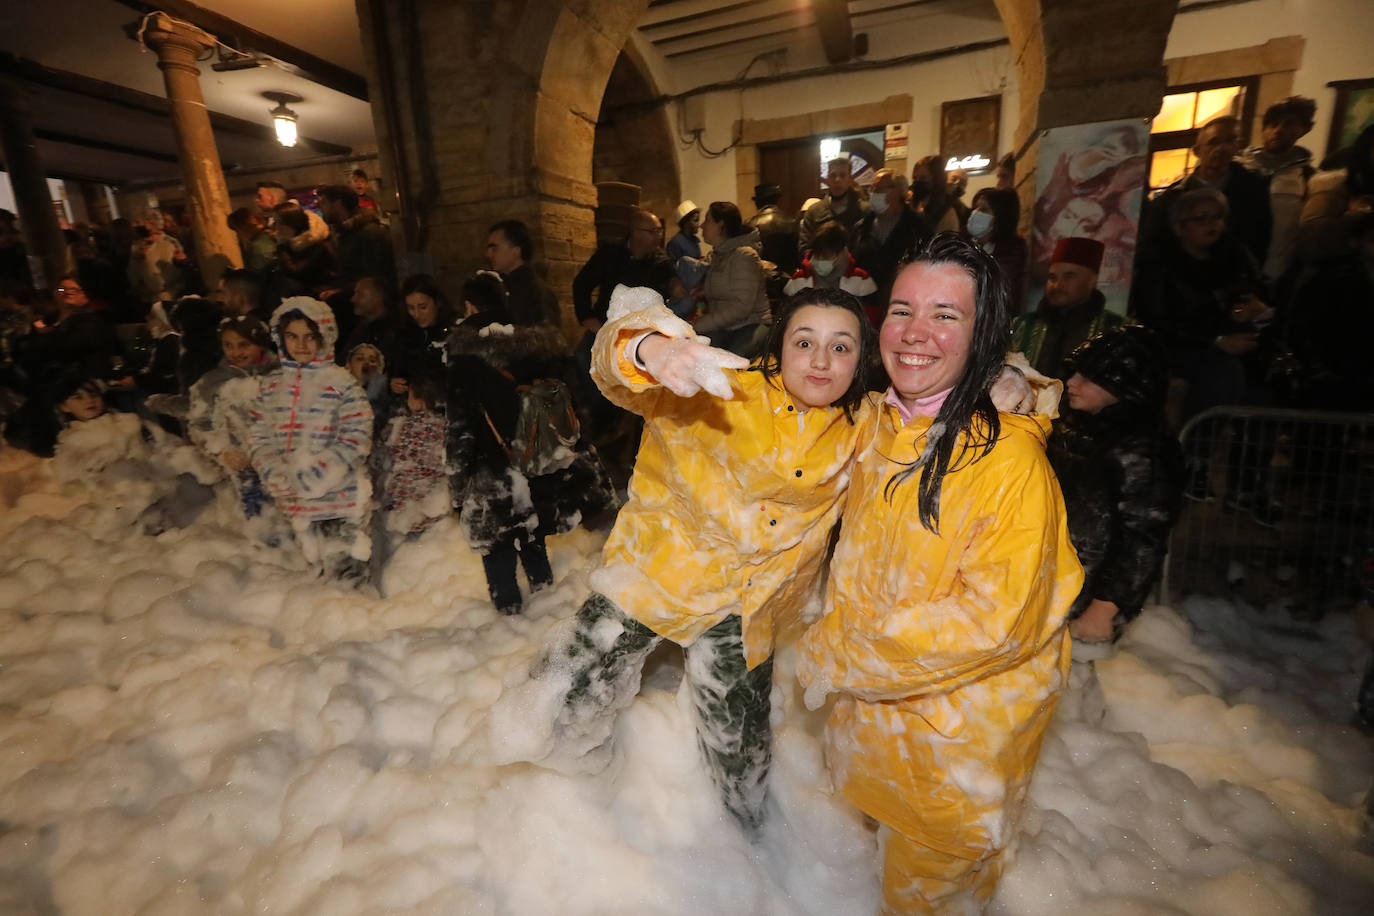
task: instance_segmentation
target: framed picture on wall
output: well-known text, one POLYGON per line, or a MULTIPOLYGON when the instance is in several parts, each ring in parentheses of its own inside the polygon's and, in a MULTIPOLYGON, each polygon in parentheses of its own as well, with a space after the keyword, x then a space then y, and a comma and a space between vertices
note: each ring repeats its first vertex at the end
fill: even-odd
POLYGON ((959 168, 970 174, 980 174, 993 170, 998 159, 1001 106, 1000 94, 977 98, 943 103, 941 111, 940 153, 947 170, 959 168))
POLYGON ((1334 81, 1326 84, 1337 91, 1332 113, 1332 120, 1327 149, 1333 152, 1350 146, 1364 129, 1374 124, 1374 78, 1334 81))

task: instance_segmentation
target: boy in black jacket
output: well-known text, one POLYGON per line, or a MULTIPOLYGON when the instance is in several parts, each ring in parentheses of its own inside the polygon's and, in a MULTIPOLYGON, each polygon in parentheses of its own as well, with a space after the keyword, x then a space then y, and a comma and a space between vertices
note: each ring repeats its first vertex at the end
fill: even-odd
POLYGON ((1047 450, 1064 494, 1070 537, 1085 571, 1084 587, 1069 613, 1071 635, 1080 642, 1104 642, 1117 640, 1126 624, 1136 617, 1161 571, 1169 534, 1180 510, 1184 467, 1182 451, 1162 417, 1168 382, 1168 361, 1161 344, 1147 328, 1130 326, 1110 329, 1082 344, 1070 357, 1065 409, 1055 422, 1047 450))

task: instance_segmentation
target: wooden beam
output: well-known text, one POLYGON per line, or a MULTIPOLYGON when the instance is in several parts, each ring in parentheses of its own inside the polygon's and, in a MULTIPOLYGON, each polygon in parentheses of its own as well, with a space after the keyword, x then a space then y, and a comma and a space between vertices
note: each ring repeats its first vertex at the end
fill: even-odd
POLYGON ((176 163, 180 161, 176 155, 140 147, 135 147, 109 141, 35 127, 33 134, 37 139, 137 157, 167 163, 176 163))
POLYGON ((318 57, 306 51, 221 14, 184 0, 116 0, 141 14, 158 10, 190 23, 243 50, 259 51, 281 62, 288 71, 318 84, 363 101, 369 101, 367 81, 365 77, 353 71, 318 57))
POLYGON ((853 35, 852 24, 849 16, 847 0, 811 0, 820 39, 827 59, 832 64, 844 63, 853 57, 853 35))
MULTIPOLYGON (((166 98, 74 73, 48 68, 28 59, 15 57, 7 52, 0 52, 0 75, 7 75, 23 81, 74 94, 126 109, 170 118, 171 104, 166 98)), ((209 116, 214 130, 274 143, 276 134, 271 124, 250 121, 211 111, 209 116)), ((297 143, 321 155, 340 155, 352 152, 350 147, 302 136, 297 143)))

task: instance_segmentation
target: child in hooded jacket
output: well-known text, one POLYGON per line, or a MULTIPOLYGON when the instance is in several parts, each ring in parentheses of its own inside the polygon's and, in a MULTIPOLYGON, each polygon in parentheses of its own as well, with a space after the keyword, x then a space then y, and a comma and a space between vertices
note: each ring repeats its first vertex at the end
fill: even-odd
POLYGON ((249 519, 259 516, 270 502, 270 498, 250 463, 247 451, 249 411, 258 394, 260 377, 277 369, 278 363, 271 350, 270 334, 266 325, 252 315, 224 318, 219 325, 219 336, 223 357, 219 365, 202 376, 190 389, 187 433, 192 442, 226 469, 235 486, 241 511, 249 519))
POLYGON ((360 582, 366 578, 371 546, 369 532, 371 485, 364 466, 372 445, 372 411, 365 393, 346 369, 336 365, 332 355, 338 332, 332 311, 322 302, 305 296, 285 299, 272 315, 271 326, 281 357, 281 367, 263 378, 260 392, 250 412, 249 453, 251 465, 294 530, 307 559, 331 577, 360 582))
POLYGON ((1160 575, 1170 532, 1180 510, 1186 465, 1178 441, 1162 417, 1168 384, 1168 361, 1163 345, 1149 329, 1135 325, 1110 329, 1080 345, 1067 360, 1066 408, 1055 422, 1046 451, 1063 491, 1070 537, 1085 572, 1084 585, 1068 614, 1076 654, 1083 655, 1087 644, 1117 640, 1126 624, 1138 616, 1151 587, 1160 575))

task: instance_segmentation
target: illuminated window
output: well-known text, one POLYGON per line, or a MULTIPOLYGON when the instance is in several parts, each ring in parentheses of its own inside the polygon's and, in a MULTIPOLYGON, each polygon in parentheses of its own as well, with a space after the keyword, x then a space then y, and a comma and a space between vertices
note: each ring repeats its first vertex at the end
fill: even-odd
POLYGON ((1258 79, 1253 77, 1240 80, 1177 87, 1163 98, 1160 110, 1151 123, 1151 162, 1149 183, 1152 193, 1161 190, 1190 173, 1197 162, 1191 151, 1201 127, 1218 116, 1231 115, 1241 118, 1242 138, 1246 138, 1254 112, 1254 97, 1258 79))

